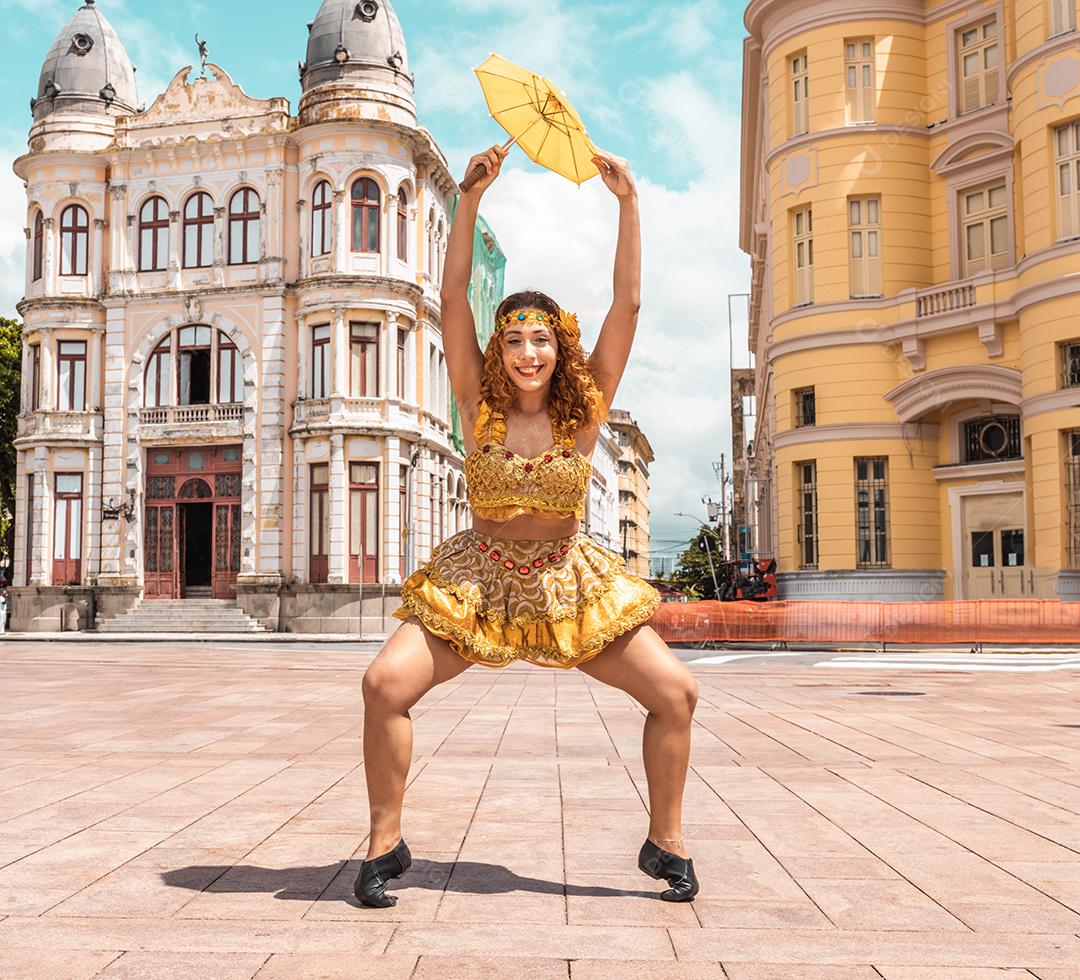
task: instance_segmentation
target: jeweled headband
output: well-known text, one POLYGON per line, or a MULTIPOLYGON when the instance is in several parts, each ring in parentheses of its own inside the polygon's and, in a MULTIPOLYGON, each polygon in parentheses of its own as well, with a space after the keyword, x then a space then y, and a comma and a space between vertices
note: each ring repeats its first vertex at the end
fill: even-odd
MULTIPOLYGON (((496 321, 496 333, 512 324, 535 321, 553 328, 554 324, 554 318, 549 312, 533 308, 513 311, 504 314, 496 321)), ((576 315, 560 308, 559 315, 559 320, 571 337, 576 341, 580 341, 580 331, 576 315)))

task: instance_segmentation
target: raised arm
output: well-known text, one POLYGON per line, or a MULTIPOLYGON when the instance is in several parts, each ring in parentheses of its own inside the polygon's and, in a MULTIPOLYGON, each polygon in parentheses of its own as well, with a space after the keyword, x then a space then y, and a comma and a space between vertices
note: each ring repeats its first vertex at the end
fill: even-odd
POLYGON ((497 145, 472 157, 466 169, 468 174, 478 162, 487 167, 487 173, 460 197, 451 227, 440 292, 443 341, 449 376, 454 395, 466 421, 471 421, 479 398, 483 364, 483 354, 477 341, 475 322, 468 299, 468 288, 471 276, 476 219, 482 194, 498 175, 507 152, 497 145))
POLYGON ((593 161, 599 167, 604 184, 618 197, 620 210, 618 238, 614 263, 613 286, 613 302, 604 321, 595 347, 588 362, 608 408, 612 405, 615 393, 625 369, 636 331, 640 301, 641 261, 640 222, 636 187, 626 160, 598 149, 593 161))

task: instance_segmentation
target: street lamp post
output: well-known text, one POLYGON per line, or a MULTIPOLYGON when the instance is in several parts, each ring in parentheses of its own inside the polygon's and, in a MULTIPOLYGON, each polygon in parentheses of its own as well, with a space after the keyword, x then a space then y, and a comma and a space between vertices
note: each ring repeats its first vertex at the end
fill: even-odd
MULTIPOLYGON (((714 587, 714 596, 718 601, 720 598, 719 589, 712 559, 707 534, 704 539, 708 562, 714 587)), ((691 515, 681 512, 676 512, 674 516, 684 516, 694 520, 710 534, 715 533, 712 528, 691 515)))

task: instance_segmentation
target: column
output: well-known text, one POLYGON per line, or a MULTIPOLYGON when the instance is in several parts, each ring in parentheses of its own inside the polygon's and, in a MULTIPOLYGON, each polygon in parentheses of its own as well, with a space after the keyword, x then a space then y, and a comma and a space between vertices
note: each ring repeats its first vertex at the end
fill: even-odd
MULTIPOLYGON (((114 301, 116 305, 107 306, 104 341, 105 349, 105 374, 102 472, 101 499, 122 503, 127 501, 125 478, 126 468, 124 434, 124 420, 127 413, 125 379, 125 313, 120 301, 114 301)), ((106 578, 122 579, 123 550, 120 519, 103 523, 101 538, 100 575, 106 578)))
POLYGON ((168 281, 169 288, 174 289, 179 288, 179 281, 181 265, 181 248, 182 228, 179 211, 169 211, 169 220, 168 259, 167 261, 168 281))
POLYGON ((309 526, 308 510, 310 501, 309 496, 309 485, 307 476, 309 469, 306 457, 306 439, 297 439, 292 442, 293 450, 292 542, 292 577, 303 582, 310 582, 310 563, 307 545, 309 526))
POLYGON ((38 328, 40 339, 40 376, 41 388, 39 396, 40 409, 44 411, 55 411, 57 402, 55 395, 57 385, 53 345, 54 341, 52 327, 43 325, 38 328))
POLYGON ((100 412, 102 408, 101 389, 101 382, 105 367, 104 358, 104 327, 94 324, 89 346, 91 355, 88 359, 87 398, 88 411, 100 412))
POLYGON ((101 495, 102 479, 102 445, 94 444, 88 448, 88 469, 84 479, 83 507, 86 519, 85 524, 88 539, 83 549, 85 561, 84 581, 96 580, 101 570, 101 521, 102 499, 101 495))
POLYGON ((44 262, 43 269, 44 291, 45 295, 55 295, 59 292, 57 278, 58 273, 57 264, 57 258, 58 254, 56 238, 54 232, 55 222, 53 218, 47 216, 44 220, 44 262))
POLYGON ((328 583, 343 583, 347 581, 348 516, 347 479, 344 446, 344 436, 341 432, 331 434, 330 439, 329 491, 330 513, 328 571, 328 583))
POLYGON ((214 250, 213 265, 215 282, 221 286, 224 282, 224 268, 227 261, 226 238, 226 209, 222 207, 214 207, 214 250))
POLYGON ((104 292, 103 279, 103 248, 104 238, 103 231, 106 221, 102 218, 94 218, 93 223, 93 238, 91 246, 90 267, 91 276, 90 291, 91 296, 99 296, 104 292))
MULTIPOLYGON (((263 380, 259 426, 259 501, 258 524, 258 570, 260 574, 283 576, 285 559, 283 535, 285 463, 284 454, 285 426, 285 316, 284 297, 278 295, 264 298, 263 303, 262 330, 263 339, 261 376, 263 380)), ((255 399, 253 391, 250 404, 245 404, 245 413, 254 411, 255 399)))
POLYGON ((296 397, 299 401, 307 398, 310 372, 308 368, 308 356, 310 344, 310 330, 306 318, 302 315, 297 315, 296 319, 297 329, 297 354, 298 372, 296 389, 297 393, 296 397))
POLYGON ((379 372, 379 388, 380 396, 384 399, 398 394, 394 389, 396 372, 392 369, 396 356, 396 345, 398 313, 388 311, 383 329, 383 341, 380 345, 379 372))
POLYGON ((345 317, 345 309, 336 307, 332 312, 331 343, 331 396, 338 398, 346 397, 349 392, 348 361, 348 341, 345 317))
POLYGON ((307 202, 302 199, 297 201, 298 219, 298 243, 299 253, 298 260, 299 278, 303 281, 309 274, 311 248, 309 244, 310 222, 307 215, 307 202))
POLYGON ((47 470, 48 448, 40 446, 27 453, 27 468, 34 478, 34 513, 32 519, 32 531, 30 585, 42 586, 49 584, 49 570, 51 550, 46 547, 49 538, 45 524, 51 494, 47 486, 47 470))
POLYGON ((345 273, 350 252, 350 244, 348 238, 350 226, 346 196, 346 192, 342 190, 334 191, 333 200, 334 227, 333 232, 333 270, 338 273, 345 273))
POLYGON ((380 504, 381 512, 385 517, 381 530, 381 581, 391 584, 400 583, 401 516, 400 511, 400 440, 398 436, 388 436, 384 444, 383 461, 380 471, 382 500, 380 504))

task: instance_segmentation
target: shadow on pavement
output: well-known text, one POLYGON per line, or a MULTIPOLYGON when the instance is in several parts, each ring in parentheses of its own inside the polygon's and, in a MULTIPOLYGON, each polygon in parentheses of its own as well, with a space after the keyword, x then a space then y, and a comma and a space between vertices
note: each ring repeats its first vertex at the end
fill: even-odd
MULTIPOLYGON (((273 892, 276 899, 314 901, 320 898, 345 901, 349 904, 359 905, 352 894, 352 884, 360 869, 360 860, 350 860, 333 864, 275 869, 248 865, 188 866, 161 873, 162 881, 169 886, 216 893, 240 893, 273 892), (347 882, 347 895, 335 888, 328 891, 328 885, 340 877, 347 882)), ((391 881, 388 891, 396 892, 414 888, 483 895, 517 892, 603 897, 630 896, 659 898, 658 893, 646 890, 628 890, 595 885, 579 885, 522 876, 501 865, 469 861, 446 862, 416 859, 404 875, 391 881)))

